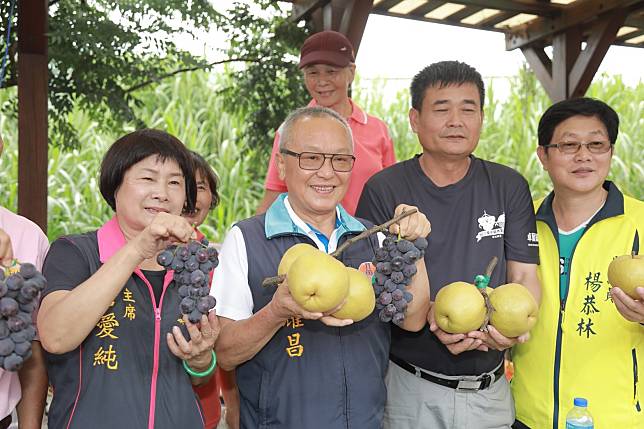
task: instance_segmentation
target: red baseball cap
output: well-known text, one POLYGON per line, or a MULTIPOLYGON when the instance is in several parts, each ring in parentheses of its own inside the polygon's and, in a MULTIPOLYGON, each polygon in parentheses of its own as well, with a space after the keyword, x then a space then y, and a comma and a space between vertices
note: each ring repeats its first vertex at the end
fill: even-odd
POLYGON ((312 64, 328 64, 344 68, 355 61, 353 46, 346 36, 339 32, 327 30, 313 34, 305 40, 301 48, 299 68, 303 68, 312 64))

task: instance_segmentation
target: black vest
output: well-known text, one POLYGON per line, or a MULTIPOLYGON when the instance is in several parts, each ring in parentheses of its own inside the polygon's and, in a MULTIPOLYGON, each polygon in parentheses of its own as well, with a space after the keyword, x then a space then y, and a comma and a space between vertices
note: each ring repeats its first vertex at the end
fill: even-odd
MULTIPOLYGON (((96 327, 77 349, 61 355, 45 353, 50 381, 54 389, 54 395, 49 414, 49 428, 58 429, 68 428, 73 429, 140 429, 149 428, 149 420, 151 397, 155 396, 154 429, 204 428, 199 402, 192 389, 190 378, 184 370, 180 359, 174 356, 168 348, 165 336, 181 317, 179 304, 180 298, 172 281, 163 293, 160 305, 159 336, 158 346, 155 343, 156 320, 150 290, 139 288, 132 275, 98 324, 103 328, 96 327), (158 347, 158 370, 156 378, 156 389, 152 392, 155 351, 158 347), (133 319, 131 306, 135 309, 133 319)), ((101 267, 96 232, 64 237, 75 245, 86 259, 78 262, 87 264, 92 275, 101 267)))
MULTIPOLYGON (((281 428, 324 429, 381 429, 386 395, 384 378, 387 367, 390 342, 390 326, 379 321, 376 311, 367 318, 348 327, 334 328, 312 320, 291 321, 279 330, 257 355, 237 368, 236 372, 241 404, 241 427, 247 429, 281 428)), ((261 287, 263 278, 276 275, 277 267, 284 252, 294 244, 304 242, 313 243, 309 237, 299 234, 286 234, 266 239, 264 229, 265 216, 261 215, 237 223, 243 234, 248 260, 248 280, 252 294, 255 313, 269 303, 276 287, 261 287)), ((378 243, 375 235, 351 245, 343 254, 341 260, 345 265, 357 268, 362 262, 371 261, 378 243)), ((343 235, 340 243, 356 233, 343 235)))

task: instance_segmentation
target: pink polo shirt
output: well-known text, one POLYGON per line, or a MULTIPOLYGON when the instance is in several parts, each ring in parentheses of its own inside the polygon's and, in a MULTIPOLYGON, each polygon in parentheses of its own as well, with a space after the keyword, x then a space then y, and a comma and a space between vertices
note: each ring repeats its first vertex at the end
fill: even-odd
MULTIPOLYGON (((374 174, 396 162, 393 144, 389 136, 387 126, 380 120, 363 112, 353 101, 349 100, 352 106, 352 114, 348 119, 348 123, 353 133, 355 162, 351 175, 346 195, 341 203, 348 213, 354 215, 364 184, 374 174)), ((279 130, 275 136, 270 162, 265 183, 265 188, 270 191, 287 192, 286 184, 279 177, 275 159, 279 149, 279 130)), ((316 106, 314 99, 308 106, 316 106)))
MULTIPOLYGON (((21 216, 14 214, 0 205, 0 229, 4 230, 11 238, 14 258, 17 258, 21 262, 31 262, 41 271, 42 265, 49 246, 47 238, 40 228, 33 222, 21 216)), ((0 369, 0 420, 4 418, 11 413, 19 401, 21 396, 21 389, 17 373, 10 372, 0 369)))

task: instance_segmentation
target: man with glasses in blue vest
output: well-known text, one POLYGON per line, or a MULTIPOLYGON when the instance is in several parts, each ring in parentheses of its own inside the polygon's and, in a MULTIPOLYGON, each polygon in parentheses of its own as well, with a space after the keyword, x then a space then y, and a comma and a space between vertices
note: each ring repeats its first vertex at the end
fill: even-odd
MULTIPOLYGON (((262 287, 262 279, 276 275, 282 255, 297 243, 306 243, 325 253, 331 253, 340 245, 372 225, 368 222, 351 216, 340 204, 346 192, 355 159, 351 131, 344 118, 332 110, 320 107, 307 107, 293 112, 283 125, 277 164, 280 175, 287 184, 288 192, 280 195, 265 213, 237 223, 224 240, 212 290, 217 300, 217 313, 223 327, 216 347, 220 366, 227 371, 235 368, 240 395, 240 422, 242 428, 270 428, 344 429, 348 427, 364 429, 381 429, 386 393, 384 378, 387 367, 390 342, 389 324, 380 321, 376 311, 361 321, 342 320, 327 314, 308 312, 296 303, 288 289, 288 278, 278 286, 262 287)), ((429 303, 429 286, 424 261, 417 261, 418 274, 407 288, 414 296, 405 315, 403 328, 416 332, 425 326, 429 303)), ((345 265, 369 273, 381 238, 380 234, 355 242, 338 257, 345 265)), ((411 240, 429 235, 430 225, 425 215, 417 212, 393 226, 391 231, 411 240)), ((401 205, 396 208, 397 213, 411 206, 401 205)))

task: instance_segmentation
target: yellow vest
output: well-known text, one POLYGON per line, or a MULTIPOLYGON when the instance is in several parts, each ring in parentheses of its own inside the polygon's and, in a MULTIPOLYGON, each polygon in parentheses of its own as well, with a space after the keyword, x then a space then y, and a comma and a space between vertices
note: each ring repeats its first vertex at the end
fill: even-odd
POLYGON ((552 193, 544 199, 536 201, 540 262, 538 270, 542 291, 542 299, 538 322, 531 332, 531 338, 527 343, 515 346, 512 350, 515 371, 512 384, 517 420, 534 429, 565 428, 565 418, 576 396, 586 398, 597 429, 644 429, 644 405, 641 401, 638 382, 644 374, 644 326, 626 320, 620 315, 610 297, 606 270, 613 257, 628 254, 634 249, 644 251, 644 202, 622 195, 614 184, 606 182, 609 193, 605 205, 589 223, 572 254, 570 266, 570 281, 567 296, 562 303, 560 297, 558 231, 552 210, 552 193))

